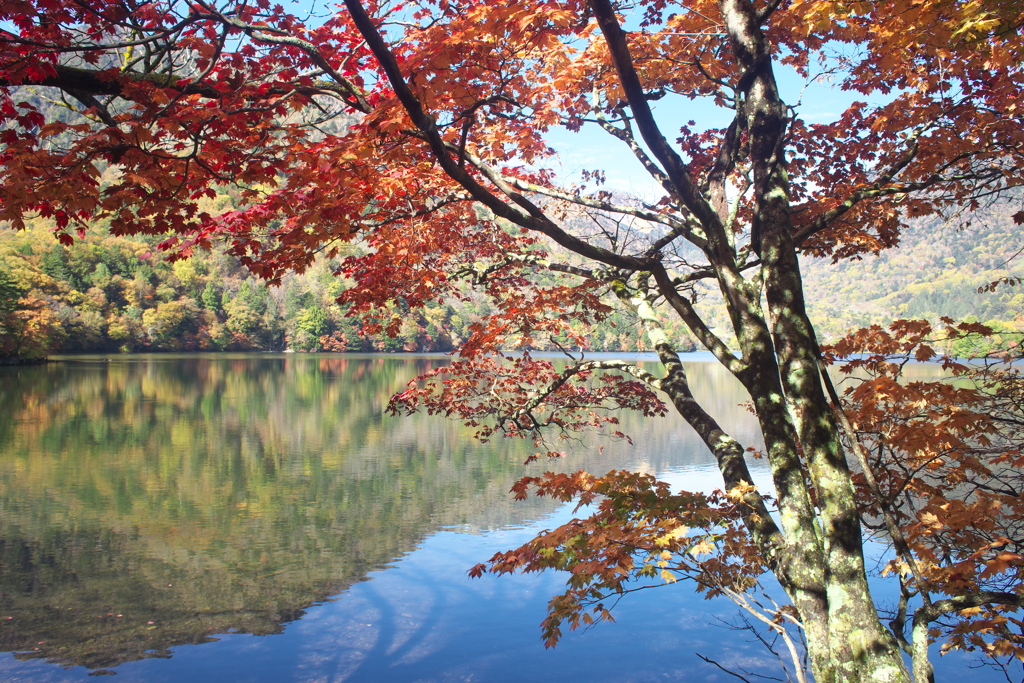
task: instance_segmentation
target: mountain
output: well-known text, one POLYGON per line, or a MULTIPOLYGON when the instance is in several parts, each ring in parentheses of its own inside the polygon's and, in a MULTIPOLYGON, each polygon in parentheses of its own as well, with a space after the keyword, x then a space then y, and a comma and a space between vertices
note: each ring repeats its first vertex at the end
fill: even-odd
POLYGON ((803 274, 810 310, 819 335, 825 339, 838 336, 853 328, 886 323, 897 318, 925 318, 935 321, 941 316, 985 322, 1000 321, 1018 330, 1024 330, 1024 287, 1000 284, 992 291, 980 291, 996 280, 1024 275, 1024 236, 1012 218, 1013 207, 1006 202, 970 214, 969 221, 961 218, 950 220, 937 219, 917 221, 902 233, 900 246, 860 260, 833 262, 829 259, 810 258, 803 261, 803 274))

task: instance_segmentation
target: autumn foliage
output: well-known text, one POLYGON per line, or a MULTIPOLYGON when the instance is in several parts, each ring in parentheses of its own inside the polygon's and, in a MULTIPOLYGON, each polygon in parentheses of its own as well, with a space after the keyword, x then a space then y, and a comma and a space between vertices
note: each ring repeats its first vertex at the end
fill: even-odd
POLYGON ((959 324, 947 319, 941 335, 924 321, 901 322, 890 329, 861 330, 831 347, 830 352, 847 359, 841 368, 853 381, 843 396, 864 460, 856 477, 865 525, 886 539, 888 533, 883 519, 889 514, 903 535, 884 571, 899 580, 902 598, 895 618, 902 624, 907 620, 909 599, 917 597, 924 601, 913 627, 944 639, 943 651, 953 648, 978 649, 993 657, 1021 657, 1019 633, 1022 623, 1000 600, 1011 603, 1024 575, 1024 556, 1018 552, 1022 506, 1022 429, 1024 417, 1024 388, 1018 367, 1006 363, 1012 356, 965 363, 937 354, 932 346, 937 339, 990 334, 992 330, 976 324, 959 324), (939 362, 949 375, 942 380, 920 380, 905 376, 910 360, 939 362), (926 624, 928 612, 944 600, 960 604, 940 626, 926 624), (847 358, 854 350, 864 355, 847 358))
POLYGON ((545 623, 548 639, 594 616, 582 607, 621 591, 627 578, 684 575, 742 602, 758 572, 772 571, 792 605, 772 609, 767 622, 799 624, 816 681, 928 681, 930 638, 1000 657, 1024 654, 1014 611, 1024 600, 1017 577, 1016 375, 949 366, 977 385, 905 383, 893 354, 929 359, 924 322, 866 331, 832 350, 835 356, 866 350, 876 359, 858 367, 860 383, 844 396, 822 372, 822 351, 807 312, 800 257, 858 259, 897 247, 907 222, 924 216, 962 223, 986 203, 1007 207, 1018 223, 1024 140, 1020 3, 997 0, 905 0, 883 3, 800 0, 586 1, 427 0, 398 4, 347 0, 332 15, 304 20, 269 2, 27 1, 2 5, 0 43, 0 219, 19 229, 30 216, 49 218, 63 243, 97 219, 115 234, 162 234, 168 256, 180 259, 220 241, 250 270, 273 284, 323 258, 341 258, 337 272, 353 282, 338 298, 371 332, 397 333, 410 313, 475 290, 493 307, 460 346, 459 361, 394 399, 394 411, 430 410, 474 423, 484 438, 499 433, 536 439, 543 453, 584 427, 616 432, 615 411, 634 408, 654 417, 671 406, 697 433, 717 460, 724 484, 715 498, 673 493, 652 480, 627 473, 525 481, 522 489, 597 504, 597 515, 494 561, 493 571, 553 567, 572 571, 569 591, 545 623), (669 319, 679 323, 745 387, 761 430, 774 490, 770 499, 752 481, 748 451, 694 398, 669 319), (584 168, 575 177, 557 171, 552 130, 599 132, 646 174, 645 197, 605 187, 606 168, 584 168), (659 357, 655 373, 632 362, 588 357, 585 328, 617 311, 627 311, 659 357), (862 543, 868 535, 894 545, 890 573, 900 579, 906 599, 889 620, 871 598, 862 543), (804 117, 805 104, 780 84, 784 72, 808 85, 826 79, 846 100, 832 120, 804 117), (220 214, 203 209, 203 201, 229 186, 242 204, 220 214), (563 365, 517 352, 539 346, 566 351, 563 365), (668 122, 700 104, 712 124, 668 122), (67 108, 62 116, 44 116, 38 92, 67 108))

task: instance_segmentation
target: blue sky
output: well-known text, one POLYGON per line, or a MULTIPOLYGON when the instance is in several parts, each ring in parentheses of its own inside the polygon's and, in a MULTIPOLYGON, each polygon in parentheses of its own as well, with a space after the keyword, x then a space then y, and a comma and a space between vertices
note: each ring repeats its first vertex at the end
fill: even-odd
MULTIPOLYGON (((578 134, 561 128, 549 132, 548 139, 553 148, 561 154, 561 165, 556 169, 569 179, 578 178, 581 169, 602 169, 606 171, 606 189, 645 195, 657 192, 656 185, 625 146, 593 124, 586 124, 578 134)), ((789 67, 776 64, 775 68, 783 98, 787 103, 797 106, 798 115, 808 123, 825 123, 836 120, 853 101, 865 99, 862 94, 843 91, 829 83, 820 80, 807 84, 806 80, 789 67)), ((653 103, 654 112, 664 134, 671 140, 682 126, 692 119, 700 130, 728 125, 731 112, 715 106, 709 97, 690 101, 681 97, 667 97, 653 103)))

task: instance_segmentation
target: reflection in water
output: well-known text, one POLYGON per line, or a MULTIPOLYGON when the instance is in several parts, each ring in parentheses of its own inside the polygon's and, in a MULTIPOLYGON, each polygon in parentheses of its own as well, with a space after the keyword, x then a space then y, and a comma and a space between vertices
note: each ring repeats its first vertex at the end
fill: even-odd
MULTIPOLYGON (((551 462, 523 468, 529 444, 474 442, 460 425, 436 418, 391 418, 382 414, 390 396, 412 378, 445 359, 341 356, 190 356, 78 358, 45 366, 1 369, 0 373, 0 561, 0 650, 98 669, 148 657, 167 657, 172 646, 209 641, 213 633, 275 634, 311 605, 337 593, 405 554, 431 533, 447 526, 469 531, 523 523, 555 509, 549 500, 513 503, 506 494, 512 482, 525 473, 551 468, 551 462)), ((668 420, 640 424, 625 419, 626 432, 645 434, 643 454, 616 447, 555 463, 560 467, 598 471, 639 466, 653 472, 704 460, 705 452, 668 420)), ((736 406, 743 398, 705 363, 693 367, 694 384, 711 390, 709 398, 747 433, 752 428, 736 406)))
MULTIPOLYGON (((572 509, 543 500, 512 502, 507 492, 515 478, 549 469, 640 469, 664 475, 677 489, 708 490, 719 482, 709 455, 679 420, 623 419, 623 430, 637 438, 635 449, 621 444, 602 450, 578 444, 565 460, 521 465, 531 445, 507 442, 475 443, 459 425, 437 418, 390 418, 382 414, 391 394, 444 358, 331 356, 195 355, 82 358, 35 368, 0 368, 0 654, 0 675, 4 681, 77 681, 114 670, 125 681, 347 681, 569 681, 736 680, 693 654, 710 655, 727 667, 776 673, 770 656, 755 640, 716 621, 736 615, 729 601, 703 601, 684 585, 638 593, 615 609, 617 624, 570 635, 554 651, 542 649, 538 626, 548 599, 565 585, 558 573, 468 580, 465 573, 471 565, 568 519, 572 509)), ((728 430, 746 445, 756 445, 756 431, 737 385, 713 362, 687 366, 696 394, 728 430)), ((988 678, 952 654, 939 660, 939 678, 981 682, 988 678)))

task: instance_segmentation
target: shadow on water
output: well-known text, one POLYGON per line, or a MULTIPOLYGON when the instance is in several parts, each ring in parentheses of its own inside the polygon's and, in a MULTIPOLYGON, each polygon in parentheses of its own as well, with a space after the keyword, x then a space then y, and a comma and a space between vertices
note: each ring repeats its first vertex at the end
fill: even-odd
POLYGON ((344 672, 336 672, 344 679, 352 678, 358 680, 410 680, 414 678, 418 667, 416 653, 419 648, 425 649, 439 624, 438 612, 429 608, 439 603, 444 597, 439 589, 430 591, 432 600, 418 600, 416 606, 423 615, 418 620, 409 615, 404 615, 396 609, 393 596, 384 595, 371 584, 361 594, 372 607, 372 621, 377 636, 373 647, 361 654, 361 658, 344 672), (386 663, 386 670, 382 670, 381 663, 386 663), (403 659, 412 661, 403 663, 403 659))

